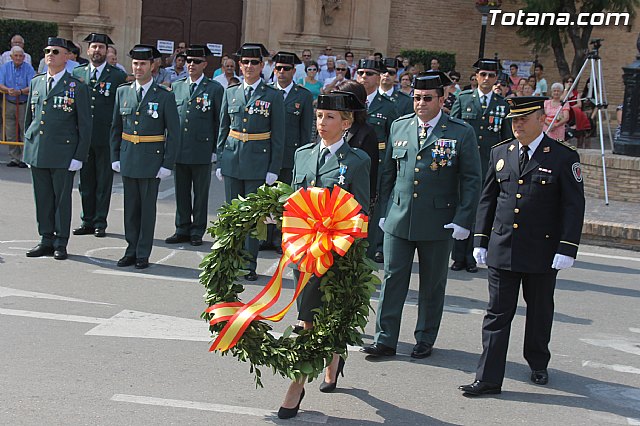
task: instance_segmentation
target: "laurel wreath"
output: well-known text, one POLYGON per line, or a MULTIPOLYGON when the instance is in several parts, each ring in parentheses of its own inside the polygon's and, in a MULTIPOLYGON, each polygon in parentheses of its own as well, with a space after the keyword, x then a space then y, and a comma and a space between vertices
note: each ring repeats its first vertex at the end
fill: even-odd
MULTIPOLYGON (((253 321, 234 347, 220 353, 224 356, 229 353, 240 361, 249 362, 257 387, 262 387, 260 366, 270 367, 274 373, 293 380, 314 380, 322 371, 326 362, 330 361, 334 352, 346 356, 348 345, 362 345, 361 335, 367 323, 370 309, 370 298, 380 280, 374 273, 378 268, 366 255, 368 243, 365 239, 356 239, 346 254, 342 257, 336 255, 334 264, 321 279, 322 306, 315 317, 312 330, 302 330, 297 337, 292 337, 292 326, 288 327, 284 334, 278 337, 271 334, 272 326, 264 321, 253 321)), ((211 252, 202 260, 200 281, 206 289, 205 300, 208 306, 220 303, 240 301, 239 296, 245 289, 236 279, 246 274, 247 254, 243 247, 247 234, 265 241, 268 223, 274 223, 280 229, 284 204, 293 191, 288 185, 279 182, 273 186, 262 186, 255 192, 223 205, 218 211, 218 218, 208 230, 214 241, 211 252)), ((223 329, 226 321, 210 326, 211 333, 215 336, 223 329)), ((212 315, 205 312, 201 315, 207 321, 211 320, 212 315)))

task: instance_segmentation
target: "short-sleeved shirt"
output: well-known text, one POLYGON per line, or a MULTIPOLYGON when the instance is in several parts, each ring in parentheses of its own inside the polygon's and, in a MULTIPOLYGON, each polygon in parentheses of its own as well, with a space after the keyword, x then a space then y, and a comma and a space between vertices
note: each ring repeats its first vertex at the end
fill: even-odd
MULTIPOLYGON (((11 52, 10 50, 2 53, 2 55, 0 58, 0 66, 13 61, 12 60, 10 56, 11 52)), ((24 52, 25 58, 25 62, 31 65, 32 65, 32 60, 30 54, 24 52)))
POLYGON ((183 68, 182 72, 178 73, 174 66, 165 69, 165 70, 169 76, 170 80, 172 83, 177 80, 188 76, 188 72, 186 67, 183 67, 183 68))
POLYGON ((171 81, 169 72, 165 69, 164 68, 160 68, 157 75, 153 76, 153 81, 157 84, 170 83, 171 81))
MULTIPOLYGON (((35 72, 31 64, 24 62, 17 68, 12 61, 5 64, 0 67, 0 84, 12 89, 23 89, 30 86, 30 80, 34 77, 35 72)), ((20 94, 17 101, 16 96, 12 96, 6 95, 6 99, 9 101, 14 102, 18 101, 22 103, 27 101, 27 95, 20 94)))

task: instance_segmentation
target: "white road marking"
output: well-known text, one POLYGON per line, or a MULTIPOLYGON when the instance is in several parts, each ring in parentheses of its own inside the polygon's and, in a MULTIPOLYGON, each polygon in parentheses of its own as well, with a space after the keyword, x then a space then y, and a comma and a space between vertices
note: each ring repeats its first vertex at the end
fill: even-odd
POLYGON ((162 191, 159 191, 158 195, 158 199, 164 199, 169 197, 175 194, 175 188, 173 187, 171 187, 166 190, 162 191))
POLYGON ((18 310, 0 308, 0 315, 4 315, 45 319, 63 321, 98 324, 100 324, 108 319, 102 318, 81 316, 41 312, 18 310))
POLYGON ((582 252, 578 252, 579 257, 580 256, 585 256, 603 258, 609 259, 624 260, 640 262, 640 258, 635 257, 631 257, 612 255, 602 254, 598 253, 582 252))
POLYGON ((12 297, 10 296, 29 298, 44 299, 65 301, 85 303, 105 305, 113 306, 113 304, 86 300, 50 294, 35 292, 27 291, 5 287, 0 287, 0 298, 5 297, 12 297))
POLYGON ((275 273, 280 262, 279 258, 278 260, 274 261, 264 272, 261 273, 264 275, 271 276, 275 273))
POLYGON ((610 348, 624 352, 636 355, 640 355, 640 345, 636 342, 631 342, 626 340, 620 339, 613 339, 609 340, 605 339, 580 339, 581 341, 592 345, 601 347, 610 348))
POLYGON ((634 374, 640 375, 640 369, 635 367, 616 364, 610 365, 592 361, 583 361, 582 364, 583 367, 587 367, 606 369, 618 372, 634 374))
MULTIPOLYGON (((203 402, 182 400, 159 398, 134 395, 116 394, 110 399, 113 401, 167 407, 181 408, 241 415, 247 415, 257 417, 276 418, 276 413, 272 411, 258 408, 227 405, 203 402)), ((308 413, 302 411, 295 417, 296 422, 304 422, 320 424, 325 424, 328 420, 328 416, 308 413)))
POLYGON ((629 332, 630 331, 634 333, 640 333, 640 328, 629 328, 629 332))
POLYGON ((159 260, 154 262, 154 263, 158 264, 162 264, 166 261, 174 257, 177 252, 176 250, 172 250, 168 255, 159 260))
POLYGON ((198 277, 192 279, 177 277, 165 276, 161 275, 149 274, 142 272, 132 272, 112 270, 105 269, 105 270, 97 269, 99 270, 93 270, 92 273, 104 275, 121 276, 149 279, 158 280, 183 282, 192 283, 199 283, 198 277))
POLYGON ((101 247, 88 250, 83 254, 91 261, 97 264, 104 265, 111 265, 115 264, 115 261, 106 259, 102 259, 94 257, 95 254, 102 251, 111 250, 116 250, 123 253, 126 248, 125 246, 121 246, 117 247, 101 247))

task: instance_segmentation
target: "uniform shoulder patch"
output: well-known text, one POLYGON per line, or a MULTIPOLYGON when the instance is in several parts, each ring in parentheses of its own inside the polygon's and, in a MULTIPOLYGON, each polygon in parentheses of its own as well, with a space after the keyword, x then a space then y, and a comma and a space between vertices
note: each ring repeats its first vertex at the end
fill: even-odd
POLYGON ((568 143, 561 139, 556 139, 555 141, 559 144, 576 152, 577 148, 568 143))
POLYGON ((456 117, 449 116, 449 121, 453 122, 454 123, 464 125, 469 125, 465 121, 456 117))
POLYGON ((514 138, 509 138, 507 139, 502 141, 496 144, 491 147, 492 148, 508 143, 514 140, 514 138))
POLYGON ((407 120, 415 117, 416 115, 415 113, 412 113, 408 114, 401 116, 397 119, 395 121, 403 120, 407 120))
POLYGON ((316 143, 311 142, 313 143, 309 143, 298 148, 296 151, 299 151, 313 148, 316 144, 316 143))
POLYGON ((88 65, 86 64, 79 64, 75 66, 74 69, 74 70, 80 68, 88 67, 88 65))

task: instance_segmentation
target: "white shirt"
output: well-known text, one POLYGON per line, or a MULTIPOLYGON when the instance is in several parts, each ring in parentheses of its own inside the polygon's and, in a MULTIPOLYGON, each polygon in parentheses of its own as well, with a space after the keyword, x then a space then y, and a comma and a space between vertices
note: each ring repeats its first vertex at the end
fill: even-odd
MULTIPOLYGON (((224 73, 215 77, 214 80, 218 82, 222 85, 225 90, 229 85, 226 75, 224 73)), ((238 78, 237 75, 233 75, 237 78, 238 78)))
POLYGON ((136 80, 135 86, 136 92, 137 93, 140 87, 142 87, 142 92, 141 101, 146 95, 146 94, 153 82, 153 77, 149 82, 141 86, 139 84, 136 80))
POLYGON ((278 88, 280 90, 284 90, 285 93, 283 97, 285 100, 286 98, 293 87, 293 80, 286 88, 282 88, 279 84, 279 82, 276 82, 276 88, 278 88))
POLYGON ((94 64, 90 64, 90 75, 92 75, 94 71, 94 69, 97 69, 96 79, 99 79, 106 65, 106 62, 104 62, 99 66, 97 68, 92 65, 94 64))
MULTIPOLYGON (((541 141, 544 136, 544 132, 541 132, 539 136, 535 139, 528 145, 529 149, 528 154, 530 160, 541 141)), ((523 146, 519 141, 519 153, 522 153, 521 149, 523 146)))
MULTIPOLYGON (((430 126, 427 129, 427 137, 429 137, 431 133, 437 124, 440 119, 442 115, 442 111, 439 111, 437 115, 426 123, 430 126)), ((418 117, 418 125, 419 127, 423 127, 424 122, 418 117)))
POLYGON ((54 75, 53 76, 48 73, 47 74, 46 81, 47 79, 47 89, 49 86, 49 78, 52 77, 53 77, 54 81, 52 87, 52 88, 56 86, 66 71, 66 69, 63 69, 63 70, 54 75))
POLYGON ((375 91, 368 95, 367 94, 366 104, 368 110, 368 108, 372 103, 378 93, 379 92, 375 91))
POLYGON ((341 138, 340 140, 333 144, 329 146, 326 146, 324 140, 321 140, 320 145, 320 151, 324 148, 328 148, 329 149, 329 153, 325 155, 325 162, 339 150, 344 143, 344 138, 341 138))
POLYGON ((188 78, 188 82, 189 84, 196 83, 196 87, 198 86, 203 79, 204 78, 204 74, 202 74, 196 81, 192 81, 190 75, 188 78))
POLYGON ((250 85, 245 81, 243 81, 243 90, 245 90, 246 91, 249 86, 252 87, 252 95, 254 94, 257 89, 257 87, 261 84, 262 80, 261 79, 257 79, 254 83, 250 85))
POLYGON ((491 97, 493 93, 492 89, 489 93, 485 94, 478 88, 477 89, 476 89, 480 98, 480 103, 482 104, 481 96, 486 96, 486 105, 488 106, 491 100, 491 97))
POLYGON ((387 94, 385 95, 390 96, 392 96, 394 91, 394 89, 393 87, 388 91, 385 92, 380 86, 378 90, 381 95, 387 94))

